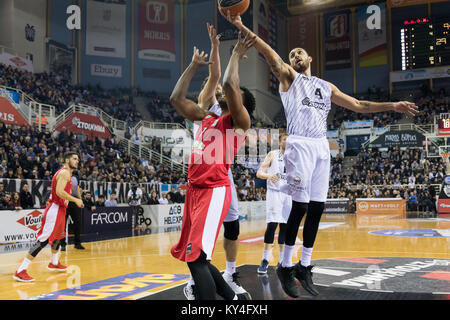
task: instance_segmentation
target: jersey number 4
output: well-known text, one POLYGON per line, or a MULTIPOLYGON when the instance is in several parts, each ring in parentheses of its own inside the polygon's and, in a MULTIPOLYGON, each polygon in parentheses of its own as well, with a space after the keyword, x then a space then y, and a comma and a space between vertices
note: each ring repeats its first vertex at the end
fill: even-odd
POLYGON ((317 88, 315 92, 316 97, 317 95, 322 101, 323 99, 323 98, 320 88, 317 88))

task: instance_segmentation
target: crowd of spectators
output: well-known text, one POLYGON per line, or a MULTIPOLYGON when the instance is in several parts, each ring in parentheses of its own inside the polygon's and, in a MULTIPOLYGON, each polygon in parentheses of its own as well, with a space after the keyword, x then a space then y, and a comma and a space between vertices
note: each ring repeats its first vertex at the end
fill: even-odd
POLYGON ((0 63, 0 85, 20 90, 24 92, 36 101, 40 103, 56 106, 56 114, 60 114, 73 104, 84 104, 100 108, 114 118, 122 120, 132 125, 138 122, 142 117, 133 102, 133 91, 128 88, 103 89, 100 85, 94 86, 81 86, 73 85, 71 79, 62 73, 55 74, 46 72, 38 74, 20 70, 0 63))

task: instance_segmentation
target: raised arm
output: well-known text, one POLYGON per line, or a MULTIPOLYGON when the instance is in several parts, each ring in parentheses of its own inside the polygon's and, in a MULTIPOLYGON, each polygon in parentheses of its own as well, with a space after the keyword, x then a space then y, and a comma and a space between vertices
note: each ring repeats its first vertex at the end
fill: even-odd
POLYGON ((209 74, 208 81, 201 92, 198 98, 198 103, 203 109, 208 110, 216 101, 216 90, 220 80, 221 76, 221 67, 219 51, 220 39, 221 35, 217 35, 216 29, 208 23, 207 24, 208 31, 211 43, 211 50, 210 57, 209 74))
POLYGON ((328 82, 330 86, 332 91, 332 95, 331 100, 335 104, 358 113, 373 113, 394 111, 400 113, 404 113, 411 116, 415 116, 419 113, 418 108, 414 103, 409 102, 405 101, 397 102, 382 102, 380 103, 368 101, 361 101, 342 92, 334 85, 328 82))
POLYGON ((241 31, 245 34, 249 34, 256 39, 254 46, 259 53, 263 55, 267 63, 270 67, 272 72, 277 78, 280 82, 282 91, 288 91, 291 85, 295 78, 296 72, 289 64, 285 63, 275 50, 274 50, 263 40, 255 34, 243 24, 240 16, 231 16, 229 11, 226 19, 237 27, 241 31))
POLYGON ((245 59, 247 58, 245 54, 249 48, 253 46, 255 39, 254 37, 252 38, 249 33, 243 40, 241 32, 239 32, 239 37, 238 42, 235 47, 224 75, 224 83, 223 88, 225 93, 228 109, 229 110, 233 120, 235 129, 240 129, 247 131, 251 125, 251 121, 249 113, 243 104, 242 95, 240 87, 239 70, 239 63, 240 59, 245 59))
POLYGON ((202 120, 206 113, 200 106, 193 101, 187 98, 188 90, 192 79, 199 67, 211 64, 205 61, 208 55, 203 52, 199 54, 199 51, 195 46, 192 60, 190 64, 184 72, 178 81, 170 97, 170 101, 178 113, 187 119, 193 122, 194 121, 202 120))

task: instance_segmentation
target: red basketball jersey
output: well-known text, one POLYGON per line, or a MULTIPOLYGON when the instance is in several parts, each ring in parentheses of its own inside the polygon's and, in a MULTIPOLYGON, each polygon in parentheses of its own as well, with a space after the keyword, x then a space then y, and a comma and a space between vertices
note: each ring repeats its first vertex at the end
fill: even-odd
MULTIPOLYGON (((63 199, 58 196, 57 197, 56 190, 57 181, 56 179, 59 173, 65 170, 68 170, 64 167, 63 167, 56 172, 52 179, 51 186, 51 195, 49 199, 50 204, 53 203, 63 207, 67 208, 69 201, 63 199)), ((72 194, 72 180, 71 178, 64 189, 67 193, 72 194)))
POLYGON ((246 136, 237 134, 232 127, 231 114, 229 113, 223 116, 218 116, 209 112, 203 119, 200 127, 197 132, 190 157, 188 172, 188 178, 190 183, 198 187, 212 188, 231 185, 228 175, 228 170, 233 162, 235 156, 244 143, 246 136))

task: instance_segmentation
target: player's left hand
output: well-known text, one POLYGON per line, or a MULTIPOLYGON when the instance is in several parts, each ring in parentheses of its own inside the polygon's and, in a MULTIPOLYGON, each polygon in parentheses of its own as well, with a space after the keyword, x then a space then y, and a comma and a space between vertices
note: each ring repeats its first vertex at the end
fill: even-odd
POLYGON ((198 48, 194 46, 194 50, 192 59, 192 63, 195 65, 199 66, 203 66, 211 64, 212 63, 207 61, 208 54, 203 51, 200 53, 198 48))
POLYGON ((209 36, 212 46, 214 46, 218 47, 220 44, 220 42, 221 34, 217 34, 217 32, 214 26, 208 23, 207 24, 208 32, 209 36))
POLYGON ((245 55, 248 50, 249 49, 255 44, 256 40, 256 36, 251 36, 249 32, 243 38, 242 31, 239 31, 238 37, 238 41, 236 45, 233 50, 233 52, 238 54, 240 59, 245 59, 249 58, 245 55))
POLYGON ((415 115, 419 114, 418 107, 413 103, 406 101, 402 101, 394 103, 394 111, 400 113, 404 113, 411 116, 415 116, 415 115))
POLYGON ((241 18, 240 15, 235 16, 231 16, 231 13, 228 9, 225 17, 227 21, 228 21, 234 25, 241 31, 244 26, 241 18))

